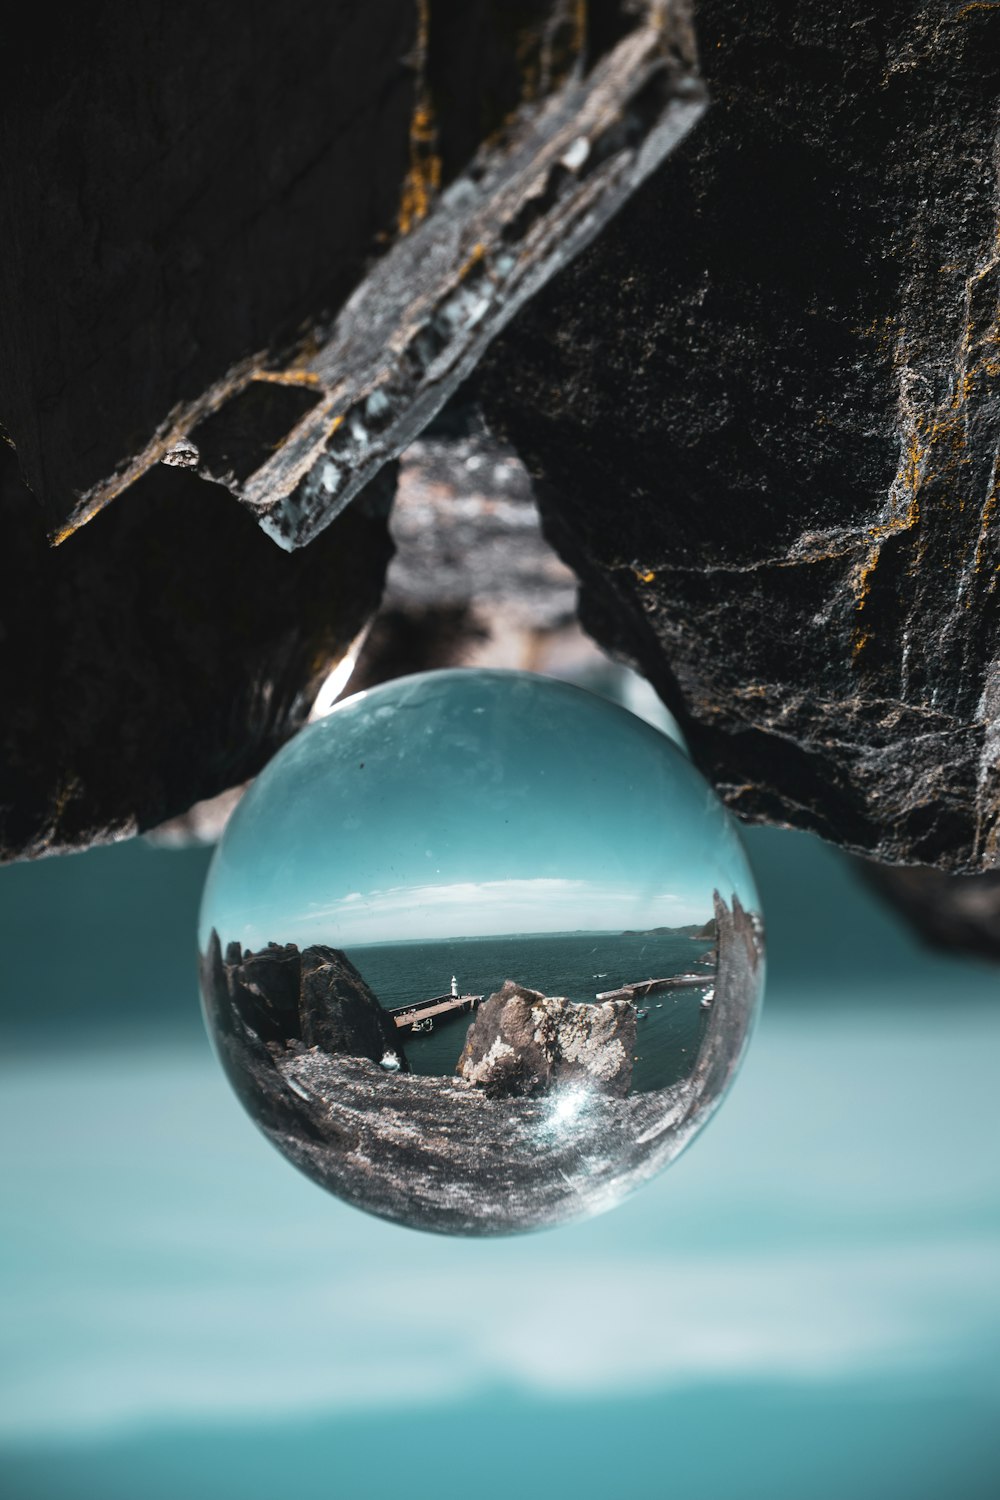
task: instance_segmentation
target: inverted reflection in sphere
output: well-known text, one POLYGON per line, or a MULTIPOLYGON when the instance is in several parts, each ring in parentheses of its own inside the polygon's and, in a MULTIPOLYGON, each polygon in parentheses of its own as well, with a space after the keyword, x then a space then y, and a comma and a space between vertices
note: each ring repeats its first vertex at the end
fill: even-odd
POLYGON ((223 1066, 245 1108, 272 1142, 309 1176, 352 1204, 406 1224, 445 1232, 489 1234, 541 1227, 606 1208, 671 1161, 713 1112, 738 1067, 763 985, 762 930, 753 880, 733 821, 680 749, 630 712, 575 687, 519 672, 441 671, 401 679, 347 700, 284 747, 252 786, 231 820, 210 870, 201 913, 202 990, 207 1021, 223 1066))

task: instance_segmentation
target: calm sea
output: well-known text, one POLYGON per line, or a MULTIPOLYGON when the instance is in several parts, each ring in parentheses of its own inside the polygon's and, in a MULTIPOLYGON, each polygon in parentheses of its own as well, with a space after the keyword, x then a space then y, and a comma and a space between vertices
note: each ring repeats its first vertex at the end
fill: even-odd
MULTIPOLYGON (((695 960, 707 953, 711 942, 678 935, 571 934, 519 935, 354 947, 347 954, 388 1009, 449 993, 452 974, 456 976, 460 993, 491 995, 508 978, 543 993, 591 1003, 597 994, 628 982, 698 970, 695 960)), ((707 967, 705 987, 655 994, 639 1004, 646 1015, 639 1020, 633 1087, 640 1091, 665 1087, 687 1075, 697 1053, 706 1017, 699 1004, 713 976, 707 967)), ((433 1033, 408 1037, 405 1047, 412 1070, 434 1076, 454 1072, 470 1021, 462 1015, 436 1023, 433 1033)))

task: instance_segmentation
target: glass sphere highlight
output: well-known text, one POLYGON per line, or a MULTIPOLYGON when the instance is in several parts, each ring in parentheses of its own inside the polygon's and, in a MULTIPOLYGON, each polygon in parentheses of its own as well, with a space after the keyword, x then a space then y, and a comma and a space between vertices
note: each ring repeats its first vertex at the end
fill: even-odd
POLYGON ((682 751, 658 730, 613 703, 565 683, 515 672, 452 670, 405 677, 348 699, 303 731, 270 762, 239 804, 209 868, 200 921, 201 987, 207 1026, 224 1069, 244 1107, 273 1144, 314 1181, 360 1208, 413 1227, 480 1236, 539 1228, 605 1209, 672 1161, 715 1110, 739 1066, 764 986, 763 930, 756 889, 734 822, 682 751))

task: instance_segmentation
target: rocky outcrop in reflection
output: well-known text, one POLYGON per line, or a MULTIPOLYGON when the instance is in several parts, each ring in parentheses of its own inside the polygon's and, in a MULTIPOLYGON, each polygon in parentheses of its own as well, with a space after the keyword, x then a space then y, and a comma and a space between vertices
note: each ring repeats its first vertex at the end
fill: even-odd
MULTIPOLYGON (((719 962, 714 997, 692 1072, 677 1085, 622 1098, 564 1073, 542 1092, 497 1096, 463 1077, 427 1077, 386 1071, 372 1059, 308 1047, 300 1037, 267 1046, 240 1013, 239 976, 259 954, 227 966, 215 933, 202 961, 206 1005, 213 1023, 221 1061, 242 1102, 270 1140, 300 1169, 341 1198, 385 1218, 434 1231, 488 1235, 540 1227, 608 1206, 674 1159, 713 1112, 738 1065, 763 979, 763 942, 760 918, 715 894, 719 962)), ((494 997, 500 1015, 511 998, 534 994, 513 986, 494 997)), ((472 1029, 488 1018, 484 1005, 472 1029)))
POLYGON ((459 1077, 497 1098, 538 1095, 558 1085, 580 1083, 600 1093, 622 1098, 629 1094, 636 1039, 636 1009, 629 1001, 609 1001, 599 1004, 578 1004, 563 998, 550 997, 508 981, 481 1006, 470 1028, 456 1071, 459 1077))
POLYGON ((379 1064, 388 1054, 406 1071, 406 1061, 395 1024, 363 977, 340 950, 315 944, 302 953, 299 1007, 302 1041, 309 1047, 317 1046, 325 1053, 362 1057, 379 1064))
POLYGON ((240 963, 230 961, 241 952, 238 944, 230 944, 224 959, 218 934, 213 930, 206 953, 201 957, 201 991, 209 1025, 222 1066, 239 1100, 251 1116, 272 1139, 287 1135, 318 1143, 327 1139, 318 1118, 303 1108, 303 1101, 278 1073, 274 1056, 268 1045, 245 1015, 246 993, 239 980, 240 963))
POLYGON ((232 998, 242 1017, 265 1042, 281 1042, 300 1035, 299 996, 301 977, 301 956, 296 946, 271 944, 267 949, 242 956, 239 944, 230 944, 226 950, 232 998))
POLYGON ((226 1035, 250 1031, 272 1059, 287 1050, 317 1047, 330 1054, 342 1054, 381 1063, 388 1057, 401 1072, 408 1068, 398 1030, 367 982, 341 950, 314 944, 300 952, 296 945, 272 943, 260 951, 241 950, 239 943, 229 942, 223 957, 219 936, 213 931, 206 956, 202 960, 203 992, 211 993, 214 1019, 226 1035))

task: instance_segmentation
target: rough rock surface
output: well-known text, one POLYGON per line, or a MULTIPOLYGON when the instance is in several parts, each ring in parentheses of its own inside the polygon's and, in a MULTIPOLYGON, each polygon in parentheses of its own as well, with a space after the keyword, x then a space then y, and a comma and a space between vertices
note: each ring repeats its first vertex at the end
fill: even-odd
POLYGON ((301 988, 299 1000, 302 1039, 307 1047, 318 1047, 325 1053, 367 1058, 378 1064, 386 1053, 397 1058, 405 1070, 406 1064, 398 1030, 363 977, 341 951, 321 945, 304 949, 301 960, 301 988))
MULTIPOLYGON (((320 681, 370 618, 382 573, 384 535, 364 522, 392 494, 391 462, 366 490, 357 514, 295 565, 254 557, 237 517, 220 511, 217 482, 237 489, 318 411, 318 382, 347 378, 339 353, 324 374, 311 369, 352 289, 397 251, 416 258, 419 275, 395 277, 412 339, 411 364, 434 384, 458 381, 460 361, 442 355, 441 337, 484 329, 477 298, 490 302, 490 327, 589 236, 651 164, 658 116, 651 97, 689 74, 684 7, 550 0, 474 0, 462 5, 385 0, 373 25, 370 7, 343 0, 299 14, 225 0, 191 30, 157 0, 140 0, 125 22, 104 2, 52 32, 44 16, 29 16, 0 101, 5 239, 0 265, 0 437, 11 441, 0 479, 2 586, 0 695, 13 705, 0 746, 0 859, 59 852, 149 829, 247 780, 301 721, 320 681), (466 185, 471 191, 497 152, 544 115, 537 141, 548 151, 544 192, 507 193, 508 218, 488 269, 477 237, 464 241, 466 192, 451 200, 433 244, 448 249, 453 300, 437 305, 427 290, 442 266, 415 246, 440 192, 489 144, 466 185), (647 36, 624 72, 640 92, 625 111, 599 109, 581 156, 573 98, 595 113, 594 68, 635 31, 647 36), (57 558, 43 556, 45 534, 62 542, 57 558), (548 109, 558 95, 560 140, 548 109), (198 442, 172 441, 178 424, 198 442), (659 83, 640 87, 648 63, 659 83)), ((368 457, 349 448, 361 426, 378 447, 381 406, 364 391, 347 421, 331 418, 322 436, 349 447, 324 465, 352 485, 368 457)), ((355 331, 351 367, 394 350, 392 297, 384 307, 375 288, 355 331)), ((680 112, 689 123, 703 103, 694 83, 680 112)))
POLYGON ((695 23, 712 105, 704 119, 589 250, 538 296, 488 354, 479 385, 488 418, 517 447, 535 476, 548 536, 583 581, 582 619, 598 640, 640 666, 679 718, 696 760, 741 817, 802 827, 879 860, 988 870, 1000 852, 1000 545, 996 460, 999 435, 997 105, 1000 88, 1000 6, 920 0, 805 6, 793 0, 696 0, 695 23))
POLYGON ((238 942, 229 941, 223 957, 218 935, 213 931, 207 954, 202 963, 203 981, 209 984, 217 1011, 221 1007, 232 1011, 237 1025, 251 1030, 270 1051, 321 1049, 324 1053, 366 1058, 379 1064, 387 1053, 395 1058, 401 1071, 409 1069, 398 1030, 367 982, 342 951, 325 945, 311 945, 300 952, 296 944, 270 944, 260 951, 242 950, 238 942))
POLYGON ((218 934, 213 931, 205 954, 201 956, 201 991, 213 1041, 222 1066, 242 1105, 265 1130, 288 1132, 311 1142, 323 1142, 326 1138, 321 1118, 303 1110, 302 1100, 277 1072, 273 1055, 265 1042, 242 1015, 238 980, 234 983, 233 966, 224 961, 218 934))
MULTIPOLYGON (((583 616, 601 642, 639 665, 679 716, 695 757, 741 816, 804 827, 875 858, 980 872, 997 864, 1000 781, 996 105, 1000 79, 1000 7, 935 0, 802 6, 790 0, 695 0, 694 15, 712 106, 700 124, 585 254, 524 310, 488 357, 478 392, 536 474, 548 533, 583 581, 583 616)), ((3 476, 0 553, 0 858, 55 852, 142 830, 253 774, 304 716, 316 683, 370 616, 385 538, 358 514, 312 544, 294 564, 255 554, 239 516, 214 487, 179 469, 147 475, 49 557, 42 534, 84 514, 92 481, 106 484, 174 410, 245 357, 256 363, 246 399, 202 426, 206 471, 227 481, 250 447, 278 442, 312 405, 302 370, 282 361, 308 319, 334 315, 376 251, 421 214, 506 113, 565 78, 577 8, 550 0, 433 5, 423 46, 414 5, 390 2, 380 29, 354 0, 340 0, 291 26, 269 6, 222 4, 185 43, 157 0, 143 0, 125 22, 105 3, 51 35, 44 14, 33 15, 3 96, 7 236, 0 270, 5 351, 0 412, 36 494, 3 476), (351 86, 329 90, 330 69, 351 86)), ((595 3, 586 8, 602 54, 636 22, 637 8, 595 3)))
POLYGON ((264 1042, 281 1042, 302 1036, 300 1013, 300 991, 302 971, 302 956, 295 945, 269 944, 265 950, 240 955, 239 944, 227 946, 227 963, 232 965, 230 982, 235 1004, 246 1021, 264 1042))
POLYGON ((370 1061, 297 1048, 267 1052, 246 1029, 225 1019, 233 1012, 217 941, 202 960, 207 1007, 223 1020, 219 1057, 242 1103, 270 1140, 303 1172, 349 1202, 393 1221, 442 1232, 488 1235, 543 1227, 605 1207, 672 1161, 714 1111, 744 1052, 750 1016, 764 975, 760 920, 734 900, 731 908, 716 895, 720 953, 714 1000, 691 1075, 673 1088, 620 1098, 594 1093, 583 1111, 566 1119, 559 1110, 560 1095, 496 1099, 462 1080, 387 1073, 370 1061))
POLYGON ((80 848, 142 831, 255 774, 304 721, 327 674, 349 653, 376 609, 391 548, 384 517, 373 506, 355 506, 308 549, 291 556, 281 553, 227 494, 175 469, 158 468, 58 549, 48 546, 39 506, 17 481, 14 454, 0 445, 0 861, 80 848))
MULTIPOLYGON (((523 311, 491 353, 479 387, 489 415, 532 464, 549 534, 583 581, 583 617, 601 642, 639 665, 679 716, 695 757, 741 816, 803 827, 878 859, 982 871, 997 862, 1000 742, 996 120, 1000 70, 1000 8, 938 0, 803 6, 791 0, 694 0, 694 18, 712 106, 693 132, 592 245, 523 311)), ((312 407, 302 369, 283 361, 307 321, 333 317, 375 253, 413 223, 512 108, 557 86, 578 50, 584 9, 600 56, 636 24, 636 6, 549 0, 388 7, 380 27, 352 0, 288 22, 270 6, 221 4, 193 36, 155 0, 143 0, 125 22, 105 3, 51 35, 45 15, 32 16, 3 98, 7 235, 0 275, 4 336, 0 412, 36 494, 2 480, 0 697, 10 708, 0 743, 0 858, 76 848, 148 827, 252 775, 302 718, 318 677, 368 618, 381 567, 345 530, 312 543, 294 569, 260 561, 212 486, 181 470, 148 475, 44 561, 44 533, 84 514, 92 481, 115 493, 114 475, 182 405, 245 358, 255 362, 246 397, 202 425, 206 471, 228 482, 254 445, 267 449, 312 407)))
MULTIPOLYGON (((0 418, 16 442, 23 470, 53 532, 154 432, 177 404, 197 397, 233 363, 295 334, 301 321, 339 303, 362 273, 379 235, 393 232, 409 164, 418 73, 411 59, 419 19, 413 0, 380 0, 376 25, 369 5, 347 0, 285 8, 260 0, 219 0, 196 17, 159 0, 139 0, 125 9, 110 0, 68 9, 55 27, 44 8, 21 12, 17 56, 9 61, 0 111, 0 147, 7 165, 0 187, 0 212, 7 227, 0 265, 0 418)), ((264 442, 283 435, 304 392, 285 386, 259 392, 277 399, 256 434, 264 442)))
POLYGON ((287 10, 256 0, 221 0, 195 30, 160 0, 138 0, 124 22, 108 0, 53 31, 43 14, 23 16, 19 53, 0 101, 0 148, 7 166, 0 189, 0 210, 8 231, 0 271, 0 415, 56 538, 64 539, 160 461, 191 469, 241 495, 283 543, 303 544, 409 442, 468 372, 486 343, 533 291, 589 240, 704 109, 684 0, 532 0, 429 4, 424 0, 339 1, 287 10))
POLYGON ((599 1004, 578 1004, 559 997, 548 997, 507 980, 502 988, 481 1005, 470 1028, 456 1070, 459 1077, 498 1098, 537 1095, 577 1081, 598 1092, 623 1099, 629 1093, 636 1036, 636 1010, 629 1001, 610 1001, 599 1004))

